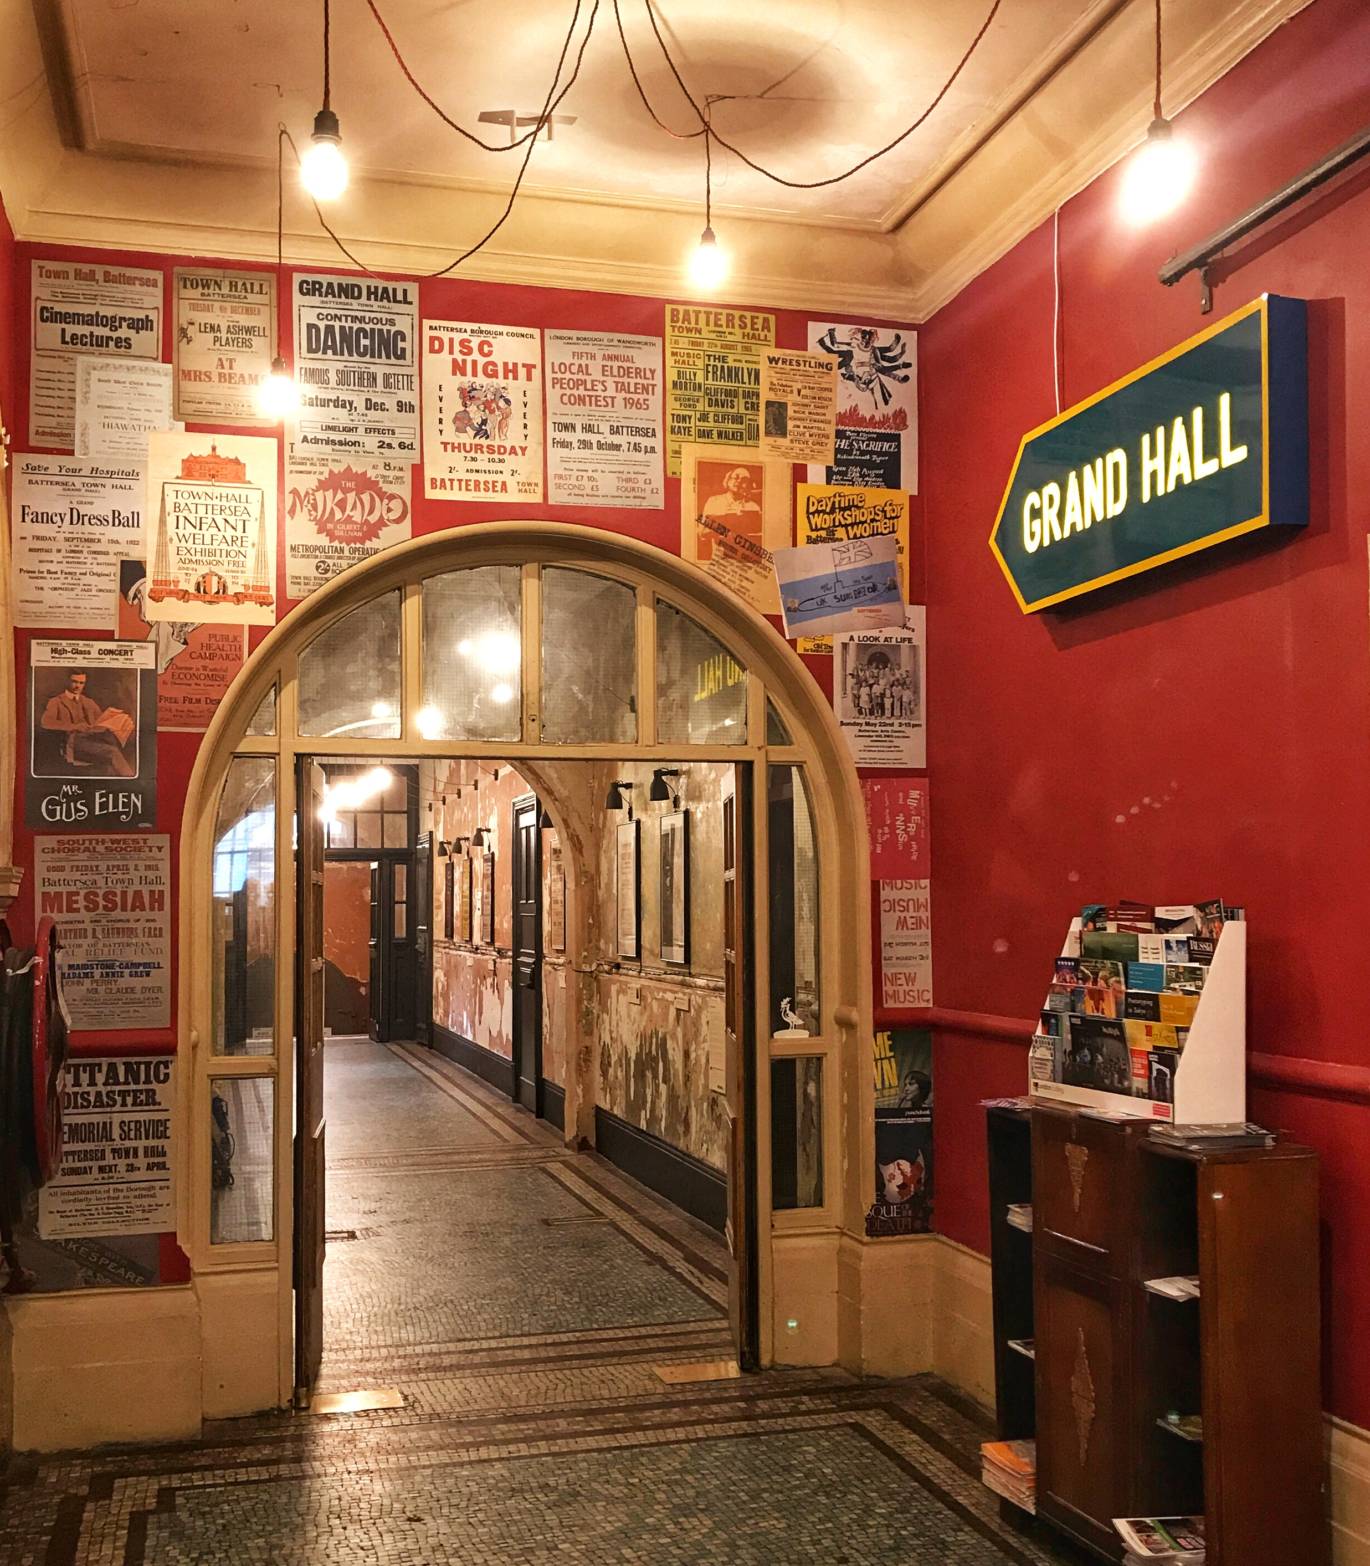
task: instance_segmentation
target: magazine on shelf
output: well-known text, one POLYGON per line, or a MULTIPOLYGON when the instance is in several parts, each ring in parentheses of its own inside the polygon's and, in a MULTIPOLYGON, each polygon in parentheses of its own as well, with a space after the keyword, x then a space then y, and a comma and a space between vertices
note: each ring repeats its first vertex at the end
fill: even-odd
POLYGON ((1114 1525, 1127 1549, 1143 1561, 1203 1561, 1206 1549, 1203 1518, 1194 1516, 1153 1518, 1114 1518, 1114 1525))
POLYGON ((1197 1299, 1201 1297, 1200 1278, 1196 1275, 1178 1275, 1147 1280, 1145 1284, 1146 1291, 1176 1300, 1197 1299))

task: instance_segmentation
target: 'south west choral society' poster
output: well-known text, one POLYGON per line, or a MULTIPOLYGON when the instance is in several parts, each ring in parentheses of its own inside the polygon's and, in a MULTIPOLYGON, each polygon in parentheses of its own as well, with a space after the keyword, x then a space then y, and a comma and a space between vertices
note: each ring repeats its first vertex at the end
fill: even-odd
POLYGON ((659 338, 609 333, 546 331, 548 498, 552 503, 654 509, 663 505, 663 445, 662 344, 659 338))
POLYGON ((542 502, 543 496, 543 361, 541 333, 535 328, 469 324, 432 320, 424 321, 424 485, 428 499, 477 500, 488 503, 542 502))

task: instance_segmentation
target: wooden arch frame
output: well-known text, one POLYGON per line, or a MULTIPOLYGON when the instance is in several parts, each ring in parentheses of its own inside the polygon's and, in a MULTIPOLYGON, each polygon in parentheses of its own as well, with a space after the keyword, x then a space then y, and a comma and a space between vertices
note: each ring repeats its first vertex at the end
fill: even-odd
MULTIPOLYGON (((825 1058, 824 1166, 831 1172, 823 1210, 771 1213, 768 1118, 759 1112, 756 1161, 762 1362, 862 1363, 863 1311, 847 1305, 859 1291, 842 1248, 860 1244, 874 1154, 869 860, 864 805, 853 763, 829 702, 776 628, 690 563, 632 538, 587 527, 532 521, 498 521, 422 535, 338 576, 283 619, 250 656, 211 721, 190 776, 181 835, 178 977, 178 1236, 190 1260, 199 1303, 206 1417, 285 1404, 291 1390, 291 1070, 295 917, 291 835, 295 754, 495 758, 536 777, 538 760, 575 759, 750 761, 755 764, 754 819, 757 864, 766 863, 765 764, 801 765, 807 780, 818 848, 820 1028, 814 1039, 772 1040, 768 1009, 766 898, 755 900, 757 1104, 769 1104, 769 1061, 787 1053, 825 1058), (654 700, 640 700, 638 744, 552 745, 539 741, 540 570, 548 565, 578 569, 626 582, 636 590, 637 689, 655 694, 655 600, 658 595, 713 634, 749 675, 747 744, 694 746, 657 742, 654 700), (241 755, 276 756, 276 1048, 271 1056, 214 1056, 211 945, 213 840, 219 796, 232 759, 241 755), (421 698, 421 582, 447 572, 499 563, 522 567, 524 738, 518 742, 426 741, 415 726, 421 698), (394 590, 401 594, 402 730, 398 740, 296 738, 297 659, 321 631, 365 603, 394 590), (276 1148, 273 1239, 255 1243, 210 1245, 210 1084, 223 1076, 274 1079, 276 1148), (821 1234, 832 1253, 832 1300, 823 1311, 825 1348, 776 1343, 776 1324, 794 1313, 787 1277, 811 1294, 800 1252, 821 1234), (214 1366, 243 1355, 248 1336, 271 1338, 270 1366, 258 1347, 252 1364, 236 1364, 232 1391, 215 1379, 214 1366), (247 735, 252 718, 275 690, 275 734, 247 735), (788 744, 767 746, 767 701, 786 724, 788 744), (795 1244, 795 1266, 777 1270, 777 1244, 795 1244), (841 1310, 836 1279, 847 1268, 841 1310)), ((567 924, 576 931, 584 917, 574 880, 568 885, 567 924)), ((567 1134, 585 1129, 585 1110, 567 1097, 567 1134)), ((545 799, 554 826, 565 824, 560 800, 545 799)))

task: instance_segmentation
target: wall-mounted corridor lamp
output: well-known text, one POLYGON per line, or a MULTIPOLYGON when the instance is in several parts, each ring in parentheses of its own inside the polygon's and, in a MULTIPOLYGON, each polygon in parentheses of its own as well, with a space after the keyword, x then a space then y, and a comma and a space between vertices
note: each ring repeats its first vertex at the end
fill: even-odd
POLYGON ((470 840, 471 848, 482 848, 486 845, 487 838, 491 835, 487 830, 484 825, 478 825, 470 840))
POLYGON ((679 768, 656 768, 654 772, 649 791, 649 801, 656 803, 671 801, 673 808, 679 809, 679 790, 668 785, 667 779, 680 779, 682 774, 679 768))
POLYGON ((632 817, 632 781, 618 780, 611 784, 605 798, 604 807, 605 811, 619 811, 627 808, 630 821, 632 817), (625 791, 627 796, 626 801, 624 797, 625 791))
POLYGON ((454 855, 460 855, 465 853, 470 840, 464 836, 453 838, 451 845, 451 850, 454 855))
POLYGON ((450 857, 451 848, 448 841, 440 839, 437 845, 436 853, 438 857, 450 857))

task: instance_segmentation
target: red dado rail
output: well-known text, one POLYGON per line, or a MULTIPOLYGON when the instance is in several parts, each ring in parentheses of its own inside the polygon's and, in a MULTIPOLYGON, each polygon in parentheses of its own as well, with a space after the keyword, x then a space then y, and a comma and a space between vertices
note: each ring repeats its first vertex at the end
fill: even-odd
MULTIPOLYGON (((1255 1052, 1248 1057, 1250 1080, 1261 1088, 1327 1096, 1353 1102, 1370 1104, 1370 1067, 1255 1052)), ((924 1025, 947 1032, 1004 1042, 1026 1047, 1035 1029, 1031 1021, 935 1006, 924 1014, 924 1025)))

